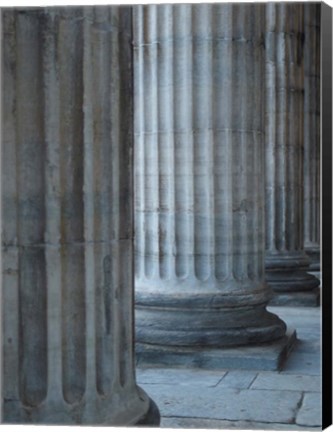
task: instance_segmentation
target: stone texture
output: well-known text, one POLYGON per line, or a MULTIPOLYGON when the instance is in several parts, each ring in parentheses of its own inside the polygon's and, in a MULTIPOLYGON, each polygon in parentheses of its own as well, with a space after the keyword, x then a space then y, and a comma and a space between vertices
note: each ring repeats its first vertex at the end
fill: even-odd
POLYGON ((224 376, 226 372, 215 372, 204 370, 173 369, 167 368, 145 369, 137 368, 136 373, 137 382, 140 384, 153 384, 186 385, 193 385, 213 387, 219 383, 224 376))
POLYGON ((321 334, 321 316, 322 312, 320 308, 298 307, 271 307, 271 306, 267 309, 282 317, 286 321, 290 327, 297 329, 298 345, 304 343, 305 341, 307 345, 310 341, 314 341, 320 344, 321 334))
MULTIPOLYGON (((151 419, 152 405, 147 395, 136 385, 134 377, 133 326, 133 262, 132 183, 132 115, 131 9, 127 7, 65 8, 10 8, 2 11, 4 68, 3 73, 4 121, 2 190, 3 218, 2 244, 3 268, 3 420, 7 423, 81 424, 127 425, 151 419)), ((155 409, 155 424, 159 416, 155 409)))
POLYGON ((304 247, 311 260, 310 268, 314 270, 320 270, 320 4, 312 3, 305 3, 304 6, 304 182, 304 247))
MULTIPOLYGON (((228 430, 232 429, 241 430, 247 429, 252 430, 299 430, 304 431, 304 427, 294 424, 275 423, 246 421, 230 421, 213 419, 199 418, 165 417, 161 418, 161 426, 162 428, 201 429, 224 429, 228 430)), ((310 427, 306 430, 322 430, 321 428, 310 427)))
POLYGON ((297 347, 297 351, 299 352, 313 354, 317 354, 320 352, 321 348, 321 332, 319 331, 317 335, 309 334, 306 341, 302 340, 298 340, 297 347))
MULTIPOLYGON (((181 417, 169 413, 162 416, 161 427, 180 428, 238 429, 289 430, 320 430, 319 426, 301 426, 296 424, 296 418, 301 409, 304 396, 312 392, 311 385, 319 391, 315 384, 320 382, 320 357, 321 353, 320 334, 320 320, 321 312, 319 308, 291 307, 268 307, 283 318, 289 326, 295 326, 298 332, 302 333, 302 340, 297 342, 290 359, 294 356, 299 357, 294 364, 294 370, 287 372, 238 371, 232 370, 222 371, 224 375, 217 386, 205 385, 204 376, 207 372, 207 385, 211 376, 209 371, 202 369, 200 375, 204 379, 191 386, 191 372, 199 372, 190 368, 183 369, 157 368, 144 370, 149 379, 150 371, 152 371, 151 381, 154 385, 157 392, 168 376, 170 381, 168 395, 168 401, 172 403, 179 393, 179 387, 182 387, 188 401, 182 407, 181 417), (238 392, 240 386, 244 385, 248 386, 250 378, 253 381, 257 375, 268 375, 269 380, 264 383, 272 388, 265 390, 287 393, 302 393, 302 397, 296 408, 293 423, 283 423, 282 418, 278 420, 274 411, 265 411, 265 417, 264 421, 253 420, 249 421, 237 417, 233 420, 221 420, 223 409, 217 413, 216 403, 211 402, 216 400, 222 405, 224 400, 229 398, 224 392, 224 398, 216 395, 216 391, 222 387, 224 382, 228 383, 228 388, 238 392), (196 400, 202 391, 212 394, 204 410, 200 411, 198 416, 193 417, 192 400, 196 400), (314 358, 317 358, 310 371, 304 368, 305 363, 312 362, 314 358), (298 389, 301 382, 301 389, 310 389, 310 391, 298 389), (312 337, 317 334, 317 341, 312 337), (311 346, 316 342, 317 346, 311 346), (179 378, 178 383, 175 377, 179 378)), ((247 390, 246 396, 254 408, 258 409, 252 397, 252 391, 259 391, 250 386, 247 390)), ((318 401, 308 403, 307 407, 320 405, 320 396, 318 392, 318 401)), ((232 403, 238 404, 238 398, 232 398, 232 403)), ((162 398, 164 389, 162 388, 160 394, 162 398)), ((239 415, 243 417, 243 412, 239 410, 239 415)), ((206 393, 202 396, 205 400, 206 393)), ((220 371, 214 371, 214 373, 220 373, 220 371)))
POLYGON ((136 343, 136 356, 139 367, 153 367, 157 365, 160 367, 166 366, 195 368, 212 369, 235 369, 272 370, 280 370, 283 366, 294 347, 296 340, 296 332, 289 329, 287 333, 284 337, 270 343, 238 347, 228 347, 221 349, 217 348, 187 347, 162 346, 136 343))
POLYGON ((252 383, 255 379, 257 375, 257 373, 253 371, 238 370, 236 371, 228 371, 226 375, 223 378, 218 385, 221 387, 226 388, 245 389, 249 388, 252 383))
POLYGON ((297 347, 292 356, 291 355, 282 369, 281 374, 290 374, 295 375, 293 374, 300 373, 306 375, 316 375, 321 376, 321 364, 319 352, 318 350, 317 354, 312 354, 304 352, 298 352, 297 347))
POLYGON ((264 21, 263 6, 258 4, 230 4, 160 5, 137 6, 134 11, 135 153, 135 184, 136 312, 137 324, 136 339, 143 349, 153 346, 178 347, 216 347, 253 344, 272 341, 283 337, 286 328, 283 322, 266 311, 265 306, 271 296, 264 279, 264 254, 263 115, 264 89, 262 85, 264 65, 262 33, 264 21))
POLYGON ((300 3, 268 3, 266 7, 266 31, 265 36, 266 70, 266 123, 265 128, 266 146, 266 167, 265 174, 266 196, 266 261, 267 281, 276 293, 310 292, 319 285, 318 279, 306 272, 311 261, 304 252, 304 242, 303 221, 304 217, 303 172, 304 131, 303 126, 304 102, 304 56, 303 49, 304 27, 304 5, 300 3))
POLYGON ((261 389, 284 390, 296 391, 321 392, 321 377, 317 376, 292 375, 285 375, 266 372, 268 373, 259 373, 256 378, 251 385, 251 389, 261 389))
POLYGON ((263 422, 294 423, 296 413, 302 399, 302 392, 297 392, 262 390, 241 390, 216 387, 212 388, 197 386, 178 386, 176 392, 173 386, 163 385, 155 386, 146 384, 142 386, 153 398, 159 406, 162 417, 176 417, 207 418, 207 412, 211 418, 225 420, 243 420, 257 422, 263 422))
POLYGON ((296 424, 304 426, 322 426, 322 398, 321 393, 308 393, 304 395, 301 407, 297 415, 296 420, 296 424))
POLYGON ((300 308, 290 307, 275 307, 269 306, 268 309, 274 313, 281 315, 285 319, 289 321, 287 322, 297 323, 297 328, 298 330, 305 326, 306 327, 312 328, 312 331, 318 331, 318 324, 320 323, 322 311, 318 308, 298 307, 300 308))

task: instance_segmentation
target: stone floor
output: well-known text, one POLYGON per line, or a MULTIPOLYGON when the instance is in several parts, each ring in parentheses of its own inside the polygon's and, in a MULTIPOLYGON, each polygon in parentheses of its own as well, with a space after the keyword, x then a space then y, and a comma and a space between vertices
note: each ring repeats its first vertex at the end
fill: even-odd
POLYGON ((321 347, 320 308, 308 307, 270 307, 269 309, 284 319, 287 325, 296 329, 298 342, 281 372, 266 372, 255 370, 220 370, 153 368, 145 369, 137 368, 137 381, 157 403, 161 413, 161 427, 170 428, 239 429, 289 430, 321 430, 321 366, 320 351, 321 347))

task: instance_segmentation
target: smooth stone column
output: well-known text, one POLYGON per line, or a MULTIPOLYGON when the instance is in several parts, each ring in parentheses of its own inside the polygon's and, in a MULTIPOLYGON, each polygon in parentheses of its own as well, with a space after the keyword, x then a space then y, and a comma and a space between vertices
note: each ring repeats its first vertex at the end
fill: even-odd
POLYGON ((3 422, 8 423, 111 425, 158 424, 158 410, 143 390, 136 385, 133 346, 132 185, 132 114, 131 9, 127 7, 8 9, 2 11, 3 27, 4 96, 2 200, 3 212, 2 252, 3 256, 3 422))
POLYGON ((304 245, 307 255, 311 258, 310 270, 320 270, 320 4, 310 3, 304 3, 304 10, 305 31, 304 38, 304 245))
POLYGON ((224 347, 270 342, 284 336, 286 327, 280 319, 265 309, 271 295, 265 282, 264 256, 263 107, 263 9, 261 5, 213 4, 195 5, 161 5, 137 6, 134 10, 135 155, 136 279, 136 341, 150 346, 173 347, 224 347))
POLYGON ((303 117, 304 110, 303 55, 304 31, 303 24, 304 16, 303 3, 268 3, 266 7, 266 36, 265 41, 266 63, 266 129, 265 134, 266 164, 266 259, 267 281, 276 293, 282 296, 283 302, 287 300, 285 293, 290 300, 299 298, 292 293, 312 291, 319 283, 318 279, 307 273, 310 261, 304 250, 303 227, 303 117))

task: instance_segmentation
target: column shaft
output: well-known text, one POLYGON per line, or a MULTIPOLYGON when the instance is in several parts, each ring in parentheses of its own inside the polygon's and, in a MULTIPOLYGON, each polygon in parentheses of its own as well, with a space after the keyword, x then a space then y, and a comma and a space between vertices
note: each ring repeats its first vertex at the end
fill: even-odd
POLYGON ((304 36, 304 245, 306 253, 310 256, 311 260, 310 268, 313 270, 320 270, 320 5, 314 3, 304 4, 305 35, 304 36))
POLYGON ((132 113, 131 8, 124 7, 70 8, 9 9, 3 11, 4 78, 3 205, 3 339, 4 359, 3 403, 4 422, 12 423, 91 424, 128 425, 143 421, 152 405, 150 399, 135 383, 133 344, 132 186, 132 113))
POLYGON ((202 5, 153 5, 136 7, 134 24, 135 140, 136 292, 137 341, 151 344, 223 346, 267 341, 283 336, 285 329, 284 323, 264 309, 269 297, 264 277, 264 261, 263 110, 263 76, 262 5, 207 4, 202 5))
POLYGON ((303 229, 303 138, 304 86, 303 75, 304 12, 302 4, 274 3, 267 5, 266 11, 266 162, 266 258, 267 280, 274 290, 278 292, 287 292, 313 290, 319 283, 316 278, 306 273, 310 261, 304 250, 303 229))

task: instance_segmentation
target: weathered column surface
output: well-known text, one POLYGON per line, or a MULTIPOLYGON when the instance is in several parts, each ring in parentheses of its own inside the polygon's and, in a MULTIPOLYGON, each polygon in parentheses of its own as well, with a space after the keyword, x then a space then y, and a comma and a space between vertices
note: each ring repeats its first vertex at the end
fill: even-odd
POLYGON ((266 161, 266 257, 267 281, 277 293, 286 292, 309 291, 318 286, 319 282, 315 277, 306 273, 310 262, 304 250, 303 227, 303 117, 304 104, 303 57, 304 30, 303 26, 304 12, 302 3, 269 3, 266 7, 266 34, 265 47, 266 55, 266 129, 265 133, 266 161))
POLYGON ((304 3, 304 10, 305 29, 304 42, 304 247, 311 260, 310 270, 320 270, 320 3, 304 3))
POLYGON ((267 342, 282 337, 285 333, 285 324, 276 316, 266 311, 266 305, 270 296, 265 280, 264 258, 263 105, 263 22, 262 5, 213 4, 187 5, 139 6, 135 8, 134 35, 135 130, 136 298, 137 342, 153 345, 192 347, 215 347, 267 342))
POLYGON ((3 10, 3 50, 4 66, 3 89, 3 222, 2 241, 3 263, 3 418, 5 423, 30 423, 127 425, 142 422, 157 423, 158 412, 146 394, 136 385, 133 359, 132 182, 132 115, 131 10, 127 7, 99 7, 95 8, 63 8, 9 9, 3 10))

